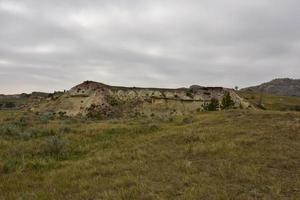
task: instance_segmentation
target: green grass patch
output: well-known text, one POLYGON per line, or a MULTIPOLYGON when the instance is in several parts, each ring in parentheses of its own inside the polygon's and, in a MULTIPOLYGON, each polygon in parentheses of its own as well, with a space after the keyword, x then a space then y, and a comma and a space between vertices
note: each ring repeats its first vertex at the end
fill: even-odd
POLYGON ((1 130, 9 129, 8 133, 0 135, 0 199, 154 199, 289 199, 299 199, 300 175, 299 169, 300 163, 300 112, 290 112, 237 110, 229 110, 220 112, 205 112, 189 116, 175 117, 173 121, 154 119, 127 119, 100 121, 73 119, 50 119, 45 123, 41 122, 36 116, 26 115, 30 120, 23 124, 19 124, 19 119, 24 114, 0 112, 1 130), (25 132, 32 132, 30 137, 24 138, 18 134, 25 132))
POLYGON ((268 110, 287 111, 300 111, 300 97, 279 96, 275 95, 246 91, 238 91, 238 94, 253 104, 260 108, 268 110))

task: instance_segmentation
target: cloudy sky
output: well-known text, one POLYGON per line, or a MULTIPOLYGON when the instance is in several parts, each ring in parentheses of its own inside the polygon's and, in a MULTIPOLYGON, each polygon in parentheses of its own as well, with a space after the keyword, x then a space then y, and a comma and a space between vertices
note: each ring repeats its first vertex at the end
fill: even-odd
POLYGON ((156 0, 23 0, 0 0, 0 93, 13 93, 37 91, 50 91, 67 89, 85 80, 93 80, 113 85, 134 86, 177 87, 188 86, 192 84, 233 87, 237 85, 241 87, 253 85, 270 80, 276 77, 300 78, 300 0, 156 0))

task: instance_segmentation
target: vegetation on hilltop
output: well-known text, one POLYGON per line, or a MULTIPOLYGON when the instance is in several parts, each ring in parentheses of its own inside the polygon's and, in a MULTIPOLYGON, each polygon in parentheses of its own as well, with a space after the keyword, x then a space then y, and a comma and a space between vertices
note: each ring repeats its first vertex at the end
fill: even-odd
POLYGON ((223 110, 230 109, 234 108, 235 104, 231 97, 229 92, 225 92, 221 101, 221 105, 218 99, 212 98, 208 103, 204 103, 203 106, 202 105, 204 111, 212 111, 223 110))

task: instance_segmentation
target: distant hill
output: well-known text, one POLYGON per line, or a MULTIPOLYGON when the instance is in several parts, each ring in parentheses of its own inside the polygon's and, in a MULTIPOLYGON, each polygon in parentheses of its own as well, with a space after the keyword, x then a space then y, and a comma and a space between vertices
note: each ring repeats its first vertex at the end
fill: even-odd
POLYGON ((33 92, 29 94, 24 93, 20 94, 8 95, 0 94, 0 110, 3 109, 18 109, 23 108, 27 106, 31 107, 31 104, 38 102, 49 97, 50 96, 54 95, 53 94, 41 92, 33 92))
POLYGON ((275 95, 284 96, 293 96, 300 97, 300 79, 294 79, 284 78, 282 79, 275 79, 269 82, 264 83, 260 85, 241 89, 241 91, 248 91, 271 94, 275 95))

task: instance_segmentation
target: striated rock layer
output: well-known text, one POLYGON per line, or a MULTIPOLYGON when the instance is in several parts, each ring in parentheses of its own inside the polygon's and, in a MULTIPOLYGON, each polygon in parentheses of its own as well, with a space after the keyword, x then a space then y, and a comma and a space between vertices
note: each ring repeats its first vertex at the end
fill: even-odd
POLYGON ((54 96, 32 108, 33 111, 47 113, 71 116, 82 115, 86 115, 100 117, 102 118, 143 116, 164 115, 179 115, 186 114, 203 110, 203 104, 209 102, 213 97, 221 102, 221 101, 225 93, 228 91, 234 103, 236 108, 252 108, 251 104, 246 101, 237 95, 233 89, 218 87, 203 87, 194 85, 189 88, 170 89, 156 88, 121 87, 111 86, 96 82, 90 81, 85 81, 60 95, 54 96))

